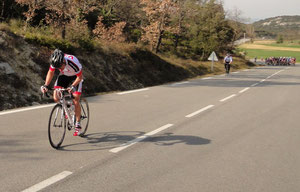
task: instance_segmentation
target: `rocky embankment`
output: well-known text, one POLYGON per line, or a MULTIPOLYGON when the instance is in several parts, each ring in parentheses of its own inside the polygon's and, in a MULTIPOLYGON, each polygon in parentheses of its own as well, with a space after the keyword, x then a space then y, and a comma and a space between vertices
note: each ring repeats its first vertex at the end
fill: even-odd
MULTIPOLYGON (((114 53, 106 54, 99 50, 92 53, 88 53, 80 51, 73 53, 69 53, 76 55, 82 64, 84 69, 84 91, 86 95, 91 95, 100 92, 134 89, 149 86, 156 85, 168 82, 181 80, 191 76, 188 71, 180 67, 175 66, 161 59, 157 56, 147 51, 138 49, 126 56, 114 53)), ((41 100, 39 89, 44 82, 45 77, 49 68, 48 58, 53 50, 43 47, 33 45, 26 42, 23 37, 18 36, 8 31, 0 30, 0 110, 10 109, 18 107, 36 105, 45 101, 41 100)))

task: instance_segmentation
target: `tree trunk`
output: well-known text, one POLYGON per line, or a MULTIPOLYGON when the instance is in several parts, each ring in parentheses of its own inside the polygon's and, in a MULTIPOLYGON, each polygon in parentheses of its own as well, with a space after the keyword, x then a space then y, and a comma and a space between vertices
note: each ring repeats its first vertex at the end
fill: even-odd
POLYGON ((2 4, 2 8, 0 18, 0 20, 4 19, 4 15, 5 5, 5 0, 3 0, 2 4))
POLYGON ((162 38, 164 31, 163 29, 162 31, 160 31, 158 40, 156 44, 155 53, 158 53, 160 45, 161 45, 162 38))
POLYGON ((66 2, 67 1, 63 0, 63 4, 62 11, 63 11, 62 16, 62 34, 61 35, 62 39, 65 39, 66 33, 66 21, 65 14, 66 2))

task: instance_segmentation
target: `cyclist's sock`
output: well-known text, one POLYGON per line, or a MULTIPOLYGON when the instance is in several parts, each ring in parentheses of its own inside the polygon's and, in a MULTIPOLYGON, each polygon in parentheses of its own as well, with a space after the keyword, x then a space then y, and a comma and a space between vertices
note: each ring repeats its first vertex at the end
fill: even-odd
POLYGON ((81 125, 79 121, 78 123, 76 120, 75 126, 76 128, 81 129, 81 125))
POLYGON ((75 131, 73 135, 73 136, 77 136, 81 134, 81 127, 80 122, 76 122, 75 127, 75 131))

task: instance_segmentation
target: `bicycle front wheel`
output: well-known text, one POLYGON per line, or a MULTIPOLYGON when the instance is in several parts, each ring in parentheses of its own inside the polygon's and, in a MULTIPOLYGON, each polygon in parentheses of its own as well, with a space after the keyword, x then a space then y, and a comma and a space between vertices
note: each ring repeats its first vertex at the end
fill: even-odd
POLYGON ((81 124, 82 130, 80 135, 79 136, 83 137, 86 132, 88 128, 89 120, 89 107, 88 103, 86 99, 81 99, 80 103, 81 111, 81 124))
POLYGON ((50 114, 49 122, 48 127, 48 135, 49 141, 52 147, 56 149, 58 149, 61 145, 64 139, 66 130, 66 121, 64 111, 62 105, 58 104, 56 105, 55 105, 50 114))

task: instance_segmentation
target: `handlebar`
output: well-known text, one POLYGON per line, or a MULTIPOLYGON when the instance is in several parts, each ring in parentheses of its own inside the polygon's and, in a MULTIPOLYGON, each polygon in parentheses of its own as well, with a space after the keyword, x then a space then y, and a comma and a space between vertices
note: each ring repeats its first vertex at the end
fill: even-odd
MULTIPOLYGON (((70 97, 71 99, 75 99, 74 98, 73 94, 69 93, 68 89, 64 88, 55 88, 57 89, 51 88, 52 89, 48 89, 52 91, 56 90, 57 91, 65 97, 70 97), (69 94, 63 94, 67 92, 69 94)), ((48 92, 44 92, 46 93, 42 93, 41 96, 42 100, 45 96, 48 98, 50 98, 50 94, 49 96, 48 92)))

